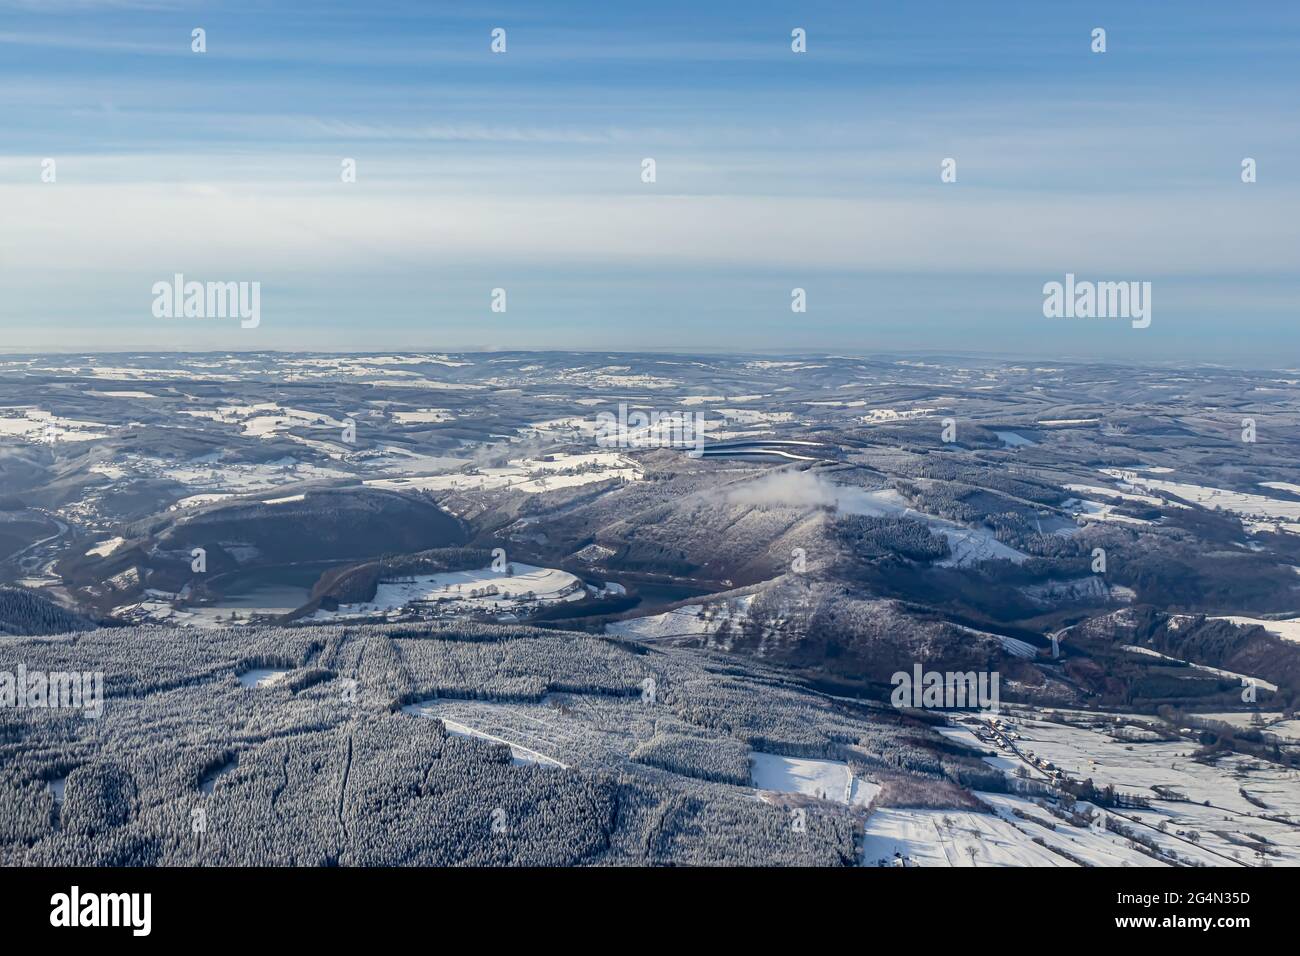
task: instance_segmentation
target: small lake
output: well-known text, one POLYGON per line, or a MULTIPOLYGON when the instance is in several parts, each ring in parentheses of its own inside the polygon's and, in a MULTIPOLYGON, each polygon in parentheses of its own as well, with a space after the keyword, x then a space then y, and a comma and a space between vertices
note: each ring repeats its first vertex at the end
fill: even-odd
POLYGON ((260 568, 226 575, 213 582, 213 587, 221 592, 221 599, 214 603, 190 607, 185 609, 201 621, 215 623, 227 621, 233 611, 243 618, 258 614, 276 616, 292 612, 310 601, 313 587, 323 572, 337 565, 332 562, 260 568))
POLYGON ((725 589, 721 586, 704 586, 678 582, 658 583, 653 582, 631 581, 610 577, 630 589, 634 589, 640 600, 635 606, 638 613, 671 605, 692 598, 710 595, 725 589))

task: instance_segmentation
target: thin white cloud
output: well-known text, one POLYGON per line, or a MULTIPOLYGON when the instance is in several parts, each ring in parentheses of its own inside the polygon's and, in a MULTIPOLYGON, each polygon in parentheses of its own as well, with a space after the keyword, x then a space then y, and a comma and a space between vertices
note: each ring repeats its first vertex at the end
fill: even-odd
POLYGON ((59 183, 1 187, 0 259, 10 272, 160 268, 187 262, 246 273, 253 268, 345 269, 374 256, 397 263, 524 264, 580 264, 596 268, 631 266, 672 268, 735 267, 800 270, 1019 273, 1103 272, 1109 278, 1202 273, 1257 274, 1295 271, 1296 235, 1292 201, 1244 202, 1234 194, 1163 194, 1151 196, 1033 195, 1009 196, 945 193, 905 200, 737 195, 677 195, 629 186, 625 195, 519 196, 458 196, 431 192, 409 182, 396 192, 368 193, 360 184, 295 187, 228 182, 158 186, 138 184, 77 185, 62 175, 59 183))

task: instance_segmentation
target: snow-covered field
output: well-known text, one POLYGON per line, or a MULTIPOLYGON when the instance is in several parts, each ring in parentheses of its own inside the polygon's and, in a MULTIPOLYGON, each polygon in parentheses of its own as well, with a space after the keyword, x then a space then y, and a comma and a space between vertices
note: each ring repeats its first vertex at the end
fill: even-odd
POLYGON ((785 793, 794 793, 853 806, 867 806, 880 790, 879 786, 854 777, 847 764, 841 761, 789 757, 755 751, 750 753, 751 779, 753 786, 758 790, 785 793))
POLYGON ((753 409, 719 408, 716 411, 727 419, 728 423, 743 425, 786 423, 793 421, 794 417, 793 413, 787 412, 765 412, 753 409))
POLYGON ((88 549, 85 553, 89 555, 104 557, 110 556, 118 550, 125 542, 123 538, 119 537, 114 537, 97 544, 88 549))
POLYGON ((655 615, 630 619, 607 624, 605 634, 638 640, 651 640, 682 636, 710 635, 729 624, 738 625, 746 620, 749 607, 753 600, 752 594, 739 598, 688 605, 655 615))
POLYGON ((1153 525, 1153 521, 1122 514, 1117 512, 1114 504, 1098 502, 1086 499, 1071 498, 1062 503, 1062 507, 1073 514, 1078 519, 1088 521, 1097 521, 1114 522, 1133 525, 1153 525))
POLYGON ((1300 495, 1300 484, 1285 482, 1261 482, 1259 486, 1271 489, 1286 491, 1295 494, 1300 495))
POLYGON ((287 669, 255 668, 240 674, 238 679, 241 685, 247 688, 264 688, 274 686, 282 682, 289 673, 287 669))
POLYGON ((1300 618, 1294 618, 1279 620, 1271 620, 1255 618, 1244 616, 1228 616, 1219 619, 1227 620, 1236 624, 1261 626, 1271 633, 1287 641, 1300 642, 1300 618))
POLYGON ((167 478, 192 487, 207 489, 212 492, 238 493, 270 490, 279 486, 307 481, 346 478, 348 472, 299 461, 288 456, 273 461, 254 464, 222 462, 218 459, 211 460, 195 459, 188 463, 178 465, 156 462, 152 466, 139 469, 141 473, 167 478))
POLYGON ((935 867, 982 866, 1070 866, 1069 860, 1036 844, 1016 827, 994 814, 964 811, 902 808, 880 808, 869 816, 864 827, 862 863, 867 866, 885 865, 935 867))
POLYGON ((637 389, 641 388, 655 390, 677 388, 683 383, 675 379, 647 374, 632 373, 631 367, 622 365, 597 368, 587 368, 571 369, 559 372, 556 377, 557 381, 603 389, 637 389))
POLYGON ((951 552, 949 557, 935 563, 939 566, 950 566, 963 567, 989 560, 1007 560, 1018 564, 1028 559, 1028 555, 997 540, 992 531, 983 528, 971 529, 937 518, 925 516, 932 529, 947 538, 951 552))
MULTIPOLYGON (((1104 810, 1128 819, 1122 821, 1182 859, 1192 859, 1219 865, 1252 864, 1255 853, 1242 844, 1255 842, 1255 836, 1266 838, 1277 853, 1269 858, 1274 863, 1300 866, 1300 828, 1269 817, 1300 820, 1300 771, 1234 753, 1209 762, 1192 759, 1199 745, 1188 739, 1154 739, 1157 735, 1131 732, 1159 720, 1148 717, 1061 711, 1027 711, 1004 707, 1003 717, 1014 725, 1019 750, 1049 761, 1073 779, 1091 779, 1098 788, 1113 785, 1119 791, 1151 799, 1151 809, 1104 810), (1155 789, 1159 785, 1187 800, 1162 799, 1155 789), (1266 806, 1261 807, 1244 798, 1242 790, 1266 806)), ((1009 771, 1025 764, 1011 752, 986 761, 1009 771)))
MULTIPOLYGON (((228 382, 239 380, 237 375, 212 371, 217 368, 215 364, 183 359, 177 360, 173 368, 152 368, 100 365, 91 357, 77 365, 68 365, 39 362, 31 364, 31 369, 49 372, 76 375, 90 375, 98 379, 139 381, 143 382, 160 381, 191 380, 194 376, 193 369, 200 368, 205 370, 204 377, 210 380, 228 382)), ((227 364, 231 364, 233 360, 227 360, 227 364)))
POLYGON ((1023 586, 1018 590, 1031 600, 1048 607, 1062 604, 1092 601, 1108 601, 1131 602, 1136 596, 1133 590, 1124 586, 1107 584, 1100 575, 1088 575, 1083 577, 1068 579, 1050 579, 1039 584, 1023 586))
POLYGON ((1245 712, 1204 713, 1197 715, 1203 719, 1227 724, 1237 728, 1257 730, 1285 741, 1300 744, 1300 718, 1286 719, 1282 712, 1253 711, 1245 712))
POLYGON ((235 497, 232 493, 204 493, 185 497, 170 506, 169 510, 176 510, 208 504, 235 497))
POLYGON ((1120 482, 1122 487, 1137 488, 1168 493, 1211 509, 1217 508, 1241 516, 1248 531, 1255 532, 1278 528, 1283 531, 1300 534, 1300 501, 1290 500, 1187 483, 1147 477, 1136 472, 1117 469, 1102 469, 1104 473, 1120 482))
MULTIPOLYGON (((1154 718, 1055 711, 1056 720, 1037 720, 1026 711, 1004 711, 1004 730, 1015 734, 1015 747, 978 740, 970 730, 978 721, 940 731, 954 742, 984 750, 996 746, 1002 753, 985 761, 1011 775, 1030 766, 1021 755, 1049 761, 1076 780, 1091 779, 1097 787, 1113 786, 1120 792, 1149 799, 1150 808, 1105 808, 1079 800, 1070 811, 1054 799, 982 792, 975 795, 1001 818, 1000 837, 1013 843, 1037 841, 1061 857, 1051 865, 1154 866, 1182 863, 1217 866, 1250 865, 1258 862, 1252 843, 1269 840, 1272 864, 1300 864, 1300 836, 1284 819, 1300 805, 1300 774, 1234 755, 1209 764, 1190 759, 1196 745, 1186 740, 1167 740, 1145 728, 1154 718), (1243 789, 1268 806, 1267 811, 1243 798, 1243 789), (1135 836, 1158 848, 1158 853, 1135 843, 1135 836), (1284 802, 1272 803, 1281 791, 1288 795, 1284 802)), ((942 821, 953 813, 905 810, 877 821, 875 814, 868 822, 868 865, 899 851, 909 857, 908 865, 967 865, 968 850, 954 862, 942 821)), ((1027 847, 1003 846, 995 834, 985 833, 990 853, 976 857, 976 865, 1023 865, 1020 852, 1034 852, 1027 847)), ((982 832, 994 829, 978 818, 969 822, 982 832)))
POLYGON ((1149 855, 1133 849, 1126 837, 1109 831, 1102 825, 1075 826, 1054 816, 1050 811, 1031 799, 1012 795, 980 792, 977 797, 992 809, 1002 821, 1019 832, 1024 840, 1032 841, 1036 838, 1062 853, 1053 853, 1056 866, 1074 866, 1065 853, 1090 865, 1108 867, 1158 867, 1167 865, 1149 855))
POLYGON ((21 438, 28 441, 49 443, 94 441, 107 438, 109 426, 98 422, 75 420, 54 415, 41 409, 28 407, 24 408, 0 408, 0 436, 21 438))
POLYGON ((1061 485, 1066 490, 1073 491, 1089 497, 1102 496, 1157 507, 1168 504, 1164 499, 1149 495, 1128 492, 1101 486, 1071 483, 1061 485))
POLYGON ((904 421, 910 419, 919 418, 938 413, 942 409, 935 407, 918 407, 909 409, 899 410, 891 408, 876 408, 861 417, 862 421, 869 424, 904 421))
POLYGON ((180 462, 132 454, 124 455, 118 459, 122 468, 131 475, 165 478, 195 489, 196 493, 177 502, 173 507, 179 508, 216 501, 234 494, 269 491, 280 486, 301 482, 352 477, 350 472, 299 460, 288 455, 271 461, 253 463, 224 460, 223 453, 215 452, 180 462))
POLYGON ((541 718, 529 716, 530 711, 545 713, 548 709, 534 705, 510 705, 476 704, 432 699, 403 706, 402 712, 423 718, 440 720, 450 734, 504 744, 509 746, 514 764, 528 763, 565 769, 568 765, 553 757, 510 738, 517 736, 510 728, 511 721, 523 720, 532 722, 544 730, 549 724, 541 718), (505 730, 497 725, 498 718, 505 718, 505 730))
POLYGON ((367 486, 402 491, 460 491, 510 489, 532 494, 619 478, 630 481, 640 480, 641 472, 637 463, 616 452, 550 456, 547 460, 523 459, 510 462, 508 467, 483 468, 471 473, 453 473, 427 476, 371 479, 364 482, 367 486))
POLYGON ((377 449, 379 453, 353 462, 360 468, 368 472, 390 475, 435 475, 455 471, 469 464, 471 460, 461 457, 426 453, 418 449, 399 444, 381 443, 377 449))
POLYGON ((337 611, 318 610, 315 619, 383 614, 399 610, 411 602, 449 601, 466 608, 491 610, 515 603, 549 603, 581 600, 588 594, 581 581, 569 572, 523 564, 508 565, 514 572, 496 571, 489 567, 476 570, 410 576, 379 582, 374 600, 363 603, 341 604, 337 611))
POLYGON ((291 428, 313 427, 330 430, 334 435, 340 434, 345 423, 329 415, 282 406, 273 401, 246 405, 229 405, 212 408, 190 409, 181 409, 179 413, 241 427, 243 436, 269 438, 291 428))

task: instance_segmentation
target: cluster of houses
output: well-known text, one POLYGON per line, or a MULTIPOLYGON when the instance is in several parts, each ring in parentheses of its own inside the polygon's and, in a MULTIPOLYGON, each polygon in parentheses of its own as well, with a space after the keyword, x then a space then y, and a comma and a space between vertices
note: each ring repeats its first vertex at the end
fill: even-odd
POLYGON ((1044 773, 1054 782, 1063 782, 1068 779, 1063 770, 1059 768, 1052 762, 1029 751, 1022 751, 1015 742, 1022 739, 1011 720, 993 716, 986 724, 979 722, 974 723, 971 728, 976 737, 982 742, 991 744, 1002 750, 1017 754, 1024 760, 1044 773))

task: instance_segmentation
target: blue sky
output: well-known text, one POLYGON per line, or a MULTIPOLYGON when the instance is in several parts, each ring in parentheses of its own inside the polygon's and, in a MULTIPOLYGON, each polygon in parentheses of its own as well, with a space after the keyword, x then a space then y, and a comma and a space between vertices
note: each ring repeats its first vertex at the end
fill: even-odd
POLYGON ((1300 6, 1284 3, 518 3, 188 3, 75 0, 0 1, 0 347, 7 350, 509 348, 984 351, 1030 356, 1293 365, 1300 361, 1300 6), (1152 282, 1153 324, 1137 331, 1124 321, 1044 319, 1041 286, 1070 272, 1083 278, 1152 282), (262 282, 262 322, 255 330, 217 319, 154 319, 150 287, 178 271, 193 280, 262 282), (808 313, 790 313, 791 288, 807 289, 808 313), (791 28, 807 30, 808 53, 790 52, 791 28), (956 158, 957 183, 940 183, 939 162, 956 158), (1242 184, 1240 162, 1257 159, 1259 182, 1242 184), (506 29, 507 53, 489 52, 492 28, 506 29), (1090 52, 1092 28, 1107 29, 1107 53, 1090 52), (507 289, 508 312, 488 310, 494 287, 507 289), (357 182, 340 182, 341 159, 356 159, 357 182), (207 30, 207 53, 190 52, 193 28, 207 30), (657 182, 640 182, 642 158, 656 159, 657 182), (55 159, 56 182, 40 181, 44 158, 55 159))

